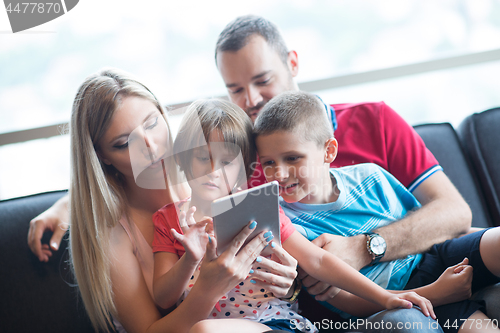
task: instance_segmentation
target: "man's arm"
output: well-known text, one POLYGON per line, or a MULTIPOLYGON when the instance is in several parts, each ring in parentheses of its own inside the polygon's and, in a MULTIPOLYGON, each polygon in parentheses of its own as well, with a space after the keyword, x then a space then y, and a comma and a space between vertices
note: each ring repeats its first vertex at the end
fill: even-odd
POLYGON ((404 257, 409 254, 421 253, 429 250, 431 246, 459 236, 468 232, 471 226, 472 216, 471 210, 456 188, 442 171, 438 171, 422 182, 413 192, 414 196, 419 200, 422 205, 420 209, 409 214, 400 221, 374 231, 380 234, 386 241, 388 246, 383 261, 388 261, 404 257))
MULTIPOLYGON (((468 232, 471 225, 472 215, 470 209, 455 187, 442 171, 437 171, 418 186, 413 193, 422 204, 421 208, 408 214, 401 220, 372 231, 381 235, 386 240, 387 249, 382 261, 389 261, 404 257, 410 254, 421 253, 427 251, 433 245, 458 236, 468 232)), ((366 236, 362 234, 350 237, 345 237, 328 234, 323 234, 314 240, 313 243, 336 255, 358 270, 370 264, 372 259, 369 254, 366 247, 366 236)), ((304 281, 306 286, 311 283, 304 281)))
POLYGON ((28 244, 33 253, 43 262, 47 262, 52 255, 52 252, 58 250, 61 240, 68 228, 69 218, 69 196, 65 195, 57 201, 54 205, 31 220, 28 235, 28 244), (41 240, 45 231, 52 231, 53 234, 50 240, 50 245, 42 244, 41 240))

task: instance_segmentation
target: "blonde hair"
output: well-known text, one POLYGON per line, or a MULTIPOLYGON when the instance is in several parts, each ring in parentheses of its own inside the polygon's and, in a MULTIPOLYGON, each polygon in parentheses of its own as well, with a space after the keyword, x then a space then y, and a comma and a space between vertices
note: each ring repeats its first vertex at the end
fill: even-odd
POLYGON ((226 148, 234 151, 235 145, 241 152, 245 168, 244 170, 245 174, 241 174, 236 185, 241 186, 252 174, 251 166, 256 159, 256 151, 252 141, 252 123, 250 119, 244 111, 236 105, 228 101, 216 99, 211 99, 207 100, 199 100, 192 103, 188 108, 183 118, 177 135, 174 144, 174 150, 177 162, 186 175, 191 176, 191 170, 193 147, 197 147, 201 144, 208 143, 210 134, 216 130, 220 131, 225 143, 229 143, 226 148), (194 125, 200 123, 200 127, 194 125))
POLYGON ((85 307, 95 330, 109 331, 113 327, 111 315, 116 315, 116 308, 114 302, 110 274, 109 236, 111 230, 125 213, 126 198, 123 186, 123 177, 113 166, 104 164, 98 157, 99 144, 110 125, 114 113, 121 103, 122 98, 129 96, 141 97, 153 103, 165 117, 165 113, 161 105, 148 88, 134 79, 128 74, 115 69, 104 69, 88 77, 80 87, 74 101, 70 126, 71 154, 70 215, 70 256, 73 272, 77 281, 85 307))

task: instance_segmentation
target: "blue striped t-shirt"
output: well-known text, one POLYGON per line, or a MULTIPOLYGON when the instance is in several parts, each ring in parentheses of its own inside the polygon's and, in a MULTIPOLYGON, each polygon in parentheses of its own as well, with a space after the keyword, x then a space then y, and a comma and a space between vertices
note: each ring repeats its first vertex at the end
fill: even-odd
MULTIPOLYGON (((421 206, 414 196, 395 178, 385 170, 377 165, 369 163, 337 168, 331 168, 330 171, 337 183, 337 188, 340 192, 338 198, 334 203, 318 204, 287 203, 280 196, 280 203, 284 211, 299 232, 311 241, 322 234, 326 233, 348 237, 371 231, 390 224, 404 217, 408 212, 421 206)), ((380 262, 376 265, 364 267, 360 272, 382 287, 391 290, 401 290, 405 287, 412 272, 421 259, 421 253, 388 262, 380 262)), ((349 316, 325 302, 321 303, 344 316, 349 316)))

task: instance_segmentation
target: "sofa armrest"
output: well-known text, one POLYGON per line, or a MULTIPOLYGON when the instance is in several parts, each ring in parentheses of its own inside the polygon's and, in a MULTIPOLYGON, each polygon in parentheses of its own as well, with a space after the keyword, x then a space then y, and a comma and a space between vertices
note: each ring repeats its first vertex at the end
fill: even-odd
MULTIPOLYGON (((0 324, 2 332, 93 332, 70 271, 68 263, 67 236, 64 237, 59 250, 50 259, 48 263, 41 263, 31 251, 27 243, 27 237, 30 220, 48 208, 58 199, 67 192, 60 191, 13 199, 0 202, 0 298, 0 324)), ((43 237, 47 243, 51 236, 47 234, 43 237)))

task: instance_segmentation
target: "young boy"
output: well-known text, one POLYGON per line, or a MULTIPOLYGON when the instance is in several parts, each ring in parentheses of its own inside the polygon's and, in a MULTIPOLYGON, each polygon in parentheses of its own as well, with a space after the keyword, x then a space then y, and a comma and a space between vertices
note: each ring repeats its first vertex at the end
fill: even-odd
MULTIPOLYGON (((428 252, 388 262, 378 262, 385 251, 385 242, 376 243, 379 238, 371 231, 400 219, 412 210, 420 208, 420 204, 407 189, 386 171, 374 164, 363 164, 333 169, 328 168, 337 155, 338 145, 324 111, 324 106, 316 96, 302 92, 288 92, 275 97, 265 105, 254 124, 255 142, 267 181, 277 180, 280 184, 280 204, 298 230, 311 241, 324 232, 348 237, 366 233, 368 245, 372 242, 373 265, 363 268, 360 272, 384 288, 396 290, 415 288, 434 282, 447 267, 459 263, 466 257, 474 268, 472 293, 485 286, 500 281, 500 228, 489 229, 436 245, 428 252)), ((436 307, 436 314, 443 329, 456 332, 465 319, 488 319, 484 314, 482 304, 468 300, 436 307)), ((349 296, 344 291, 328 302, 334 306, 344 305, 349 296)))

